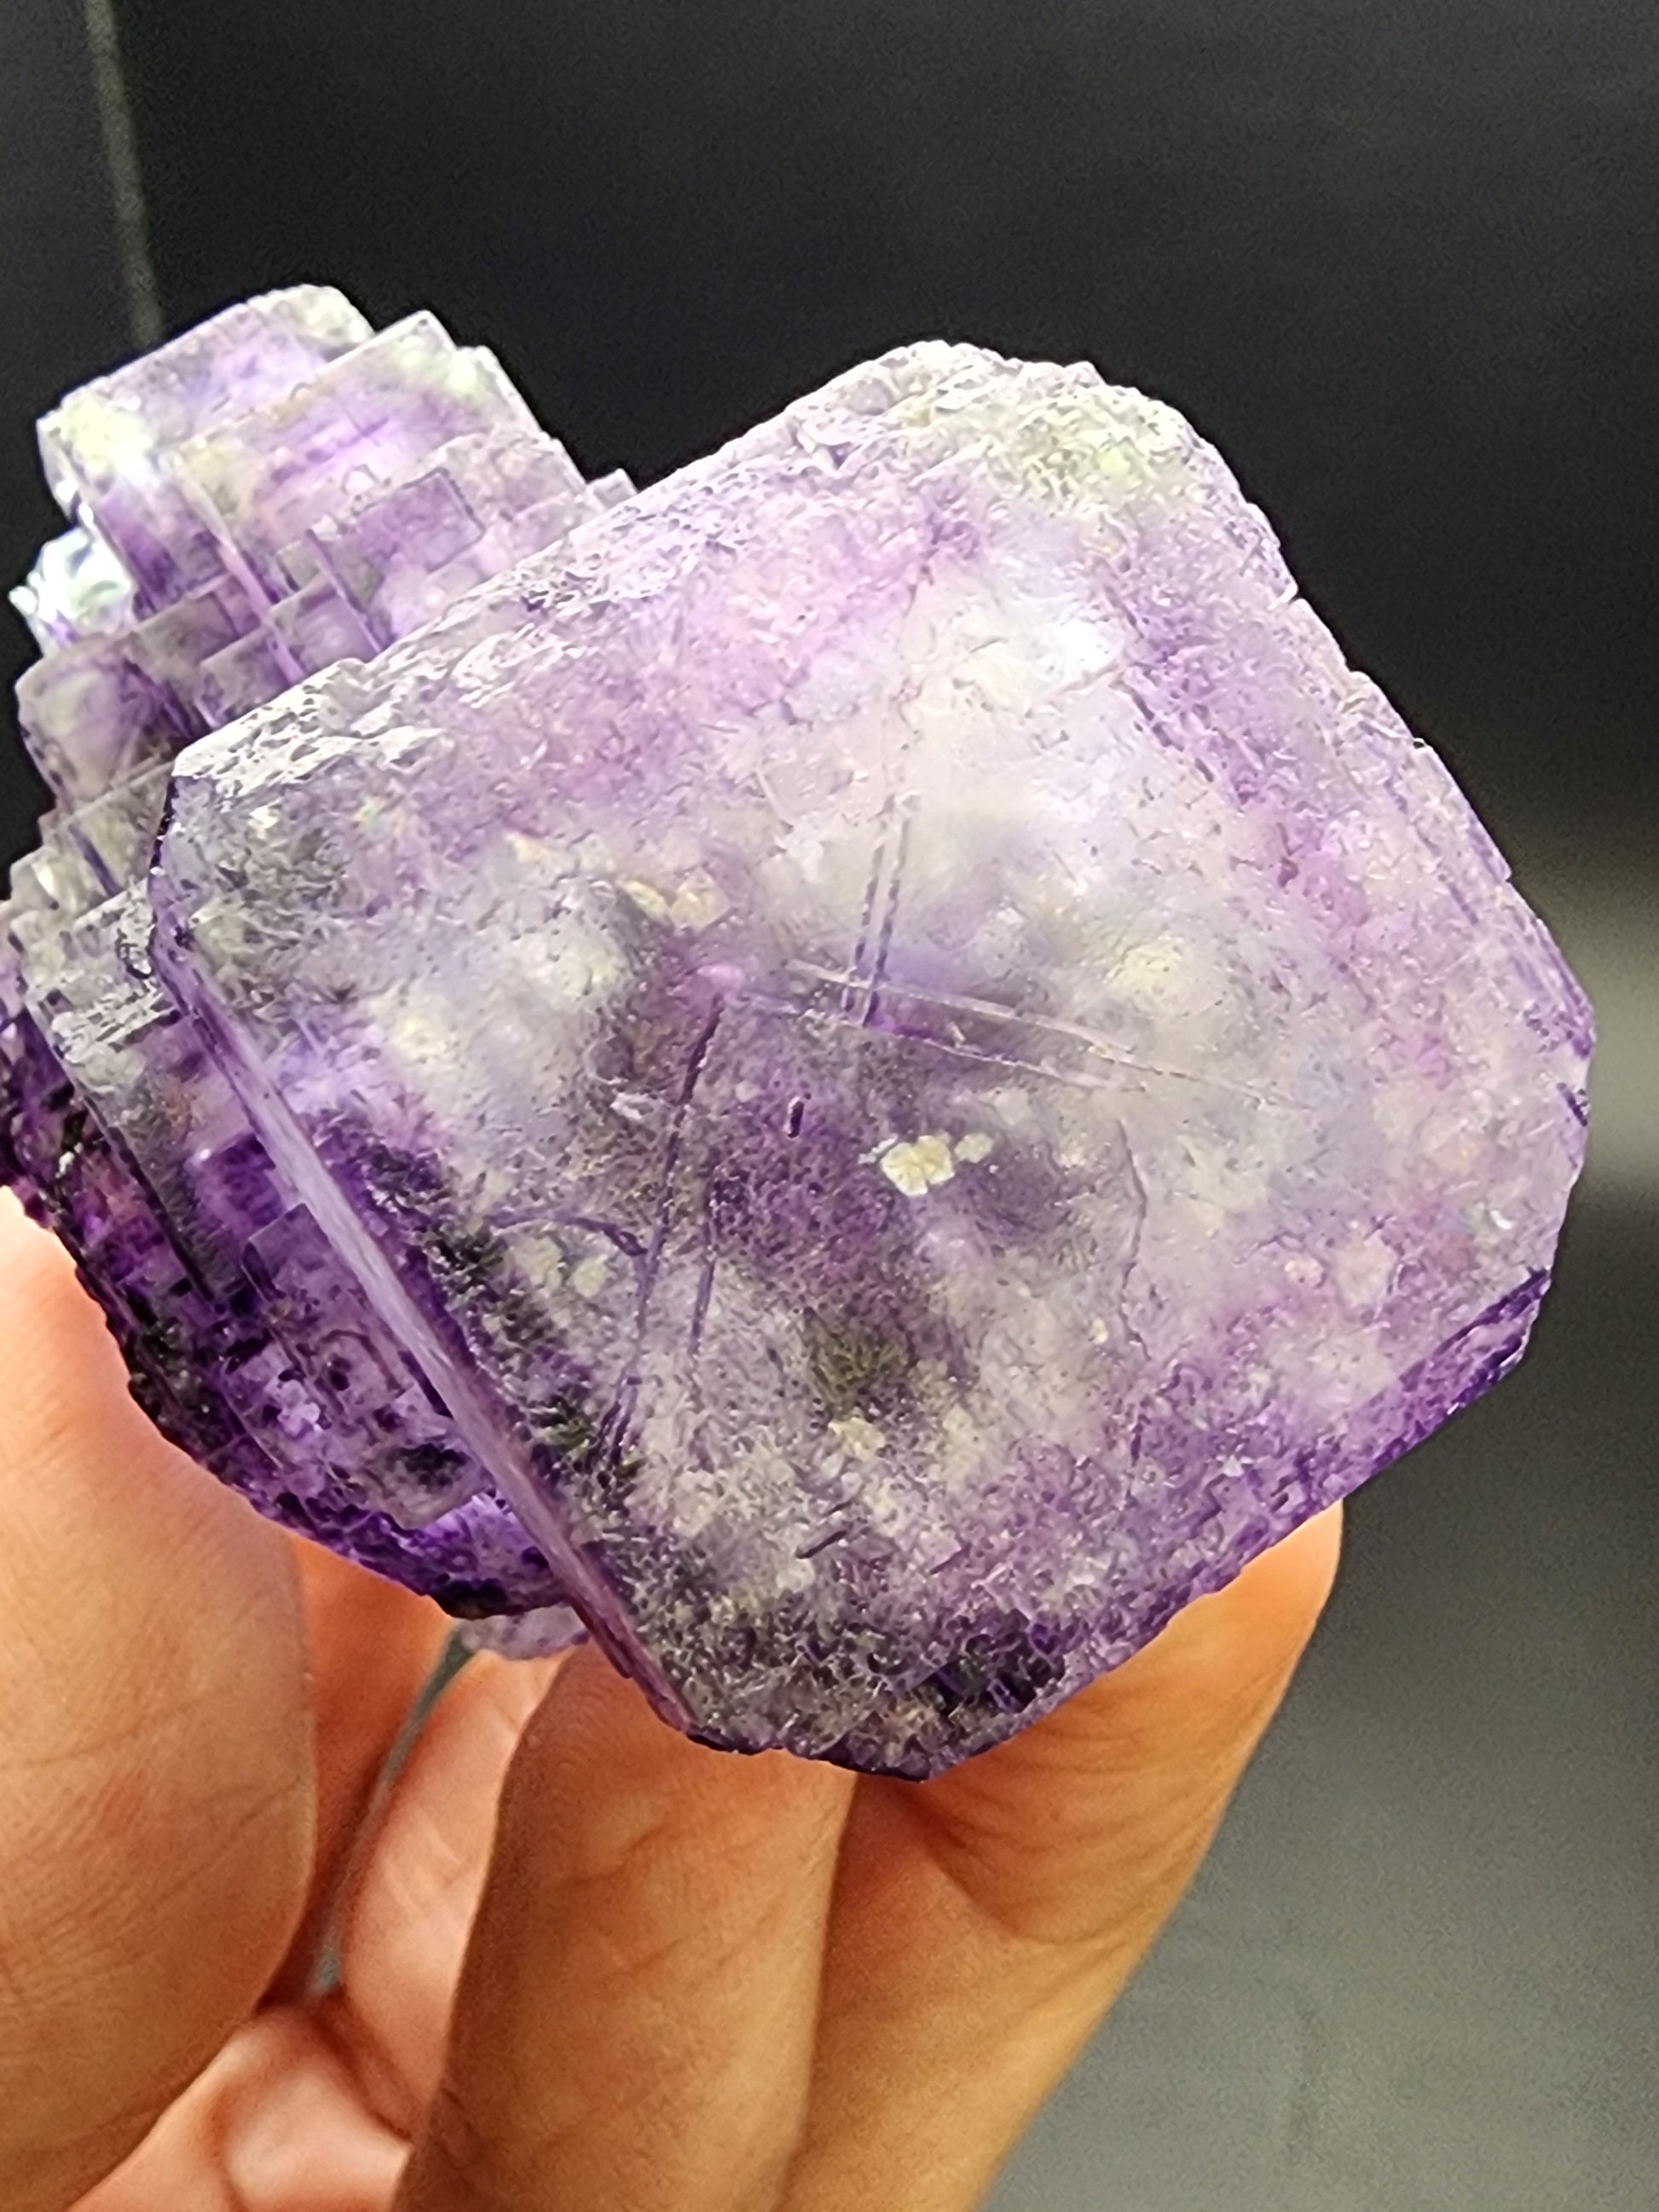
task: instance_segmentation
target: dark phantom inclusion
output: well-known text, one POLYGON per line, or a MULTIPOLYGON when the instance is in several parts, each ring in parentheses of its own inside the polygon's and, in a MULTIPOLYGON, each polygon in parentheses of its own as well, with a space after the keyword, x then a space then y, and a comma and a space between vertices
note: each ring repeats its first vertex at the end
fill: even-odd
POLYGON ((1421 1437, 1510 1366, 1526 1343, 1582 1153, 1590 1018, 1574 981, 1442 765, 1343 659, 1219 458, 1170 409, 1093 374, 924 343, 859 368, 649 491, 584 480, 483 352, 456 347, 427 314, 375 334, 336 292, 306 287, 241 306, 72 397, 41 426, 47 475, 72 522, 18 596, 44 652, 19 689, 23 732, 58 802, 15 878, 0 966, 0 1172, 67 1241, 159 1425, 272 1517, 438 1601, 487 1644, 527 1653, 590 1630, 672 1720, 705 1741, 923 1776, 1011 1733, 1146 1643, 1175 1611, 1421 1437))

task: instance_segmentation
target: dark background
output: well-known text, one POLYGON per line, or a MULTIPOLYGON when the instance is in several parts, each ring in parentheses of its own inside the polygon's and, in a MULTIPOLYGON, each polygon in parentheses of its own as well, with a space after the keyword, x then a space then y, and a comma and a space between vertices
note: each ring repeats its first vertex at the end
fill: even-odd
MULTIPOLYGON (((251 291, 307 276, 338 282, 378 320, 430 303, 460 337, 489 343, 586 467, 657 476, 866 353, 932 331, 1098 366, 1175 402, 1221 447, 1279 527, 1309 597, 1460 775, 1589 986, 1602 1019, 1592 1164, 1534 1352, 1518 1377, 1354 1502, 1345 1579, 1311 1659, 1199 1885, 1146 1972, 1008 2169, 996 2212, 1641 2212, 1659 2202, 1659 1632, 1653 1623, 1659 1419, 1650 1345, 1659 1316, 1659 11, 1626 0, 115 0, 156 292, 169 328, 251 291)), ((146 271, 119 251, 79 12, 65 0, 0 0, 0 556, 16 574, 48 524, 27 447, 28 421, 62 389, 122 356, 146 271)), ((0 838, 19 848, 33 802, 12 761, 0 764, 0 838)))

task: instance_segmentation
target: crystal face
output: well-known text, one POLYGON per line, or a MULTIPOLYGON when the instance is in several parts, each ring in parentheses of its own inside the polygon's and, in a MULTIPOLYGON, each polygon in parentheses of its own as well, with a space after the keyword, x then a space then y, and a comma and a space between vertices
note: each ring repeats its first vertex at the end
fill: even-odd
POLYGON ((1543 1291, 1584 1136, 1589 1008, 1454 783, 1298 598, 1266 522, 1178 415, 1095 374, 922 343, 857 369, 647 492, 584 482, 499 373, 421 315, 375 337, 336 294, 308 289, 242 307, 70 400, 42 428, 49 475, 75 522, 20 595, 46 654, 21 688, 23 728, 61 803, 15 881, 0 996, 1 1165, 73 1249, 161 1425, 271 1516, 430 1595, 504 1649, 546 1649, 586 1627, 676 1723, 714 1743, 921 1776, 1009 1734, 1146 1642, 1176 1609, 1416 1442, 1515 1363, 1543 1291))

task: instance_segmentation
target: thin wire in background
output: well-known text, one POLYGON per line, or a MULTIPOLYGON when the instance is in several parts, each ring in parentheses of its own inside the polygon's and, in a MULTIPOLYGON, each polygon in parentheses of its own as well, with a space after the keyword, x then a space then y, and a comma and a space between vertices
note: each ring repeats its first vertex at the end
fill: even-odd
POLYGON ((118 248, 132 340, 137 351, 147 351, 160 343, 164 334, 164 319, 149 247, 145 200, 112 0, 83 0, 87 35, 94 68, 95 95, 114 207, 118 248))

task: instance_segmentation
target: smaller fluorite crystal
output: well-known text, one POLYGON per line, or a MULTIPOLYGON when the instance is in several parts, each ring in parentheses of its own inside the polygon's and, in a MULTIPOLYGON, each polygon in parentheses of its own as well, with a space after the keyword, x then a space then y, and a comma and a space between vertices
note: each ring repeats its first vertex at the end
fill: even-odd
POLYGON ((0 1167, 70 1243, 160 1425, 270 1515, 423 1592, 510 1650, 592 1632, 671 1719, 709 1741, 921 1775, 1004 1736, 1144 1644, 1177 1608, 1423 1437, 1520 1356, 1582 1155, 1590 1019, 1580 993, 1443 768, 1341 657, 1222 463, 1169 408, 1072 369, 923 344, 864 367, 647 492, 584 481, 483 353, 459 349, 424 314, 374 335, 336 293, 306 289, 239 307, 70 399, 41 428, 49 477, 73 522, 19 595, 46 655, 19 691, 24 732, 60 803, 15 881, 0 976, 0 1167))

